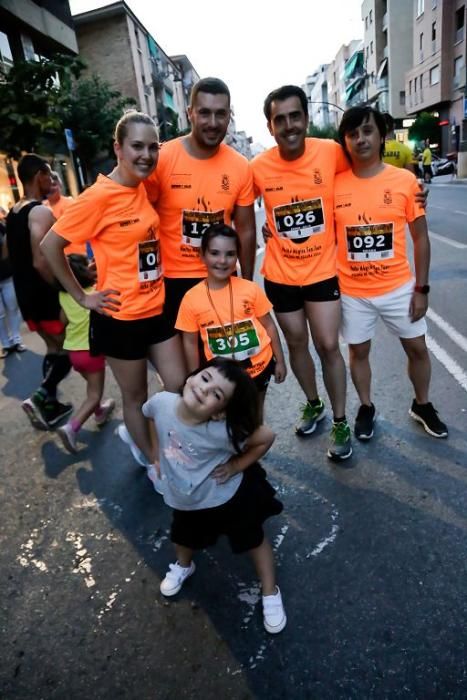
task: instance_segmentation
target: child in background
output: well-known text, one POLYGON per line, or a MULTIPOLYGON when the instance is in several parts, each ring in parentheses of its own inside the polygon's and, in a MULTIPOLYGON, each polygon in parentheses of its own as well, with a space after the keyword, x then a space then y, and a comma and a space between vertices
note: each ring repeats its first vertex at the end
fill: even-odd
POLYGON ((231 227, 224 224, 217 224, 208 228, 203 235, 201 246, 201 257, 207 268, 207 278, 196 285, 186 293, 181 303, 175 327, 183 332, 183 344, 189 372, 200 367, 199 333, 204 344, 204 354, 208 360, 216 356, 238 360, 254 380, 260 395, 260 419, 262 415, 266 389, 273 374, 277 383, 283 382, 286 376, 286 366, 277 328, 270 314, 272 307, 264 292, 256 283, 234 275, 240 248, 240 242, 237 232, 231 227))
POLYGON ((167 504, 173 508, 171 539, 175 546, 177 561, 171 565, 160 586, 163 596, 173 596, 179 592, 185 580, 194 573, 193 551, 214 545, 220 535, 227 534, 233 553, 248 552, 252 558, 262 587, 264 629, 273 634, 281 631, 287 624, 280 591, 275 582, 273 553, 269 541, 265 538, 262 525, 267 518, 282 512, 282 505, 275 497, 275 493, 258 461, 274 442, 274 433, 259 421, 258 392, 253 381, 235 361, 215 357, 203 370, 197 370, 188 376, 180 395, 163 391, 155 395, 143 405, 143 415, 154 420, 157 436, 160 463, 147 472, 167 504))
MULTIPOLYGON (((66 449, 73 453, 77 452, 77 438, 80 428, 93 412, 96 424, 99 428, 108 421, 115 407, 114 399, 109 399, 101 403, 104 388, 105 374, 105 356, 91 356, 89 352, 89 311, 80 305, 65 291, 60 291, 59 298, 61 309, 62 321, 66 327, 66 335, 63 347, 69 352, 69 357, 73 368, 83 376, 87 384, 87 396, 85 400, 66 425, 60 427, 57 431, 66 449)), ((78 254, 70 254, 68 260, 71 268, 80 285, 88 292, 93 290, 95 273, 89 269, 88 257, 78 254)))

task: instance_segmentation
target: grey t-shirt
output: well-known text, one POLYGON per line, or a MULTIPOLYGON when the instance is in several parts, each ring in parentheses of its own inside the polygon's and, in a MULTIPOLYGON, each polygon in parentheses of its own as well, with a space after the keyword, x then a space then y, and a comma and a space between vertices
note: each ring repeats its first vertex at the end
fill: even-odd
POLYGON ((228 435, 225 421, 210 421, 197 425, 187 425, 177 417, 176 406, 181 397, 177 394, 164 391, 156 394, 144 404, 142 409, 145 416, 153 419, 156 427, 160 446, 159 457, 162 477, 158 483, 161 487, 164 500, 169 506, 181 510, 198 510, 222 505, 231 499, 240 486, 243 474, 236 474, 223 484, 219 484, 211 476, 212 471, 218 466, 226 462, 236 453, 228 435))

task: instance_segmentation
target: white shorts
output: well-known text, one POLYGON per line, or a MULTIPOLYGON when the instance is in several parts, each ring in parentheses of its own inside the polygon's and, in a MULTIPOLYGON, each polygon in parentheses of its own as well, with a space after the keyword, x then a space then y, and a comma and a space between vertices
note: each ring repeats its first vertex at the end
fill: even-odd
POLYGON ((409 339, 425 335, 427 330, 426 319, 422 318, 412 323, 409 315, 409 311, 414 285, 413 280, 392 291, 385 294, 369 298, 352 297, 341 293, 342 313, 342 321, 341 332, 345 342, 349 344, 360 344, 373 338, 378 317, 382 319, 389 330, 400 338, 409 339))

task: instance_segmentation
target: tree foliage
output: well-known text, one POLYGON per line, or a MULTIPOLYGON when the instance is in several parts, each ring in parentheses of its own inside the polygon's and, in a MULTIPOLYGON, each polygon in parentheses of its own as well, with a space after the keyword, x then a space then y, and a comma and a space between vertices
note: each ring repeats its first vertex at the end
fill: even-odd
POLYGON ((132 98, 125 98, 96 75, 89 78, 81 78, 85 65, 79 58, 57 54, 50 60, 42 58, 37 61, 16 61, 9 71, 0 74, 0 149, 17 158, 23 151, 50 153, 60 150, 66 151, 64 128, 72 129, 79 155, 88 166, 100 154, 108 155, 112 142, 112 130, 125 107, 136 103, 132 98))
POLYGON ((307 135, 313 137, 317 138, 338 140, 338 135, 337 131, 334 127, 330 125, 325 127, 319 127, 313 124, 308 127, 307 135))
POLYGON ((427 112, 421 112, 416 118, 414 123, 409 128, 409 139, 416 142, 423 141, 427 138, 429 138, 431 143, 436 143, 440 141, 440 134, 439 119, 433 115, 427 112))

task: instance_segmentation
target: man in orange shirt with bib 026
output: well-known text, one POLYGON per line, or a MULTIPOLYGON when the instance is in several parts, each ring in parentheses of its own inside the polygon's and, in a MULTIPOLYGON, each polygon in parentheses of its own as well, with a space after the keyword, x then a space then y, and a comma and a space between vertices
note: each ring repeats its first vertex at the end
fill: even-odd
POLYGON ((148 196, 160 216, 160 243, 166 290, 165 315, 172 327, 174 327, 181 300, 189 289, 206 277, 206 268, 200 257, 202 235, 209 226, 220 223, 233 224, 241 240, 240 264, 243 278, 252 279, 256 249, 256 233, 252 176, 248 160, 229 146, 223 143, 231 117, 229 89, 223 81, 215 78, 206 78, 197 82, 192 90, 188 113, 191 124, 191 133, 163 144, 157 168, 145 182, 148 196))
POLYGON ((341 146, 333 141, 306 137, 308 122, 307 96, 299 86, 287 85, 274 90, 265 99, 264 110, 269 130, 278 145, 255 157, 252 166, 256 195, 263 195, 268 233, 262 270, 265 280, 265 290, 287 342, 291 367, 306 397, 301 418, 295 430, 300 437, 312 434, 325 414, 325 406, 317 391, 314 362, 309 350, 309 328, 322 364, 324 381, 332 407, 333 419, 327 454, 334 461, 346 460, 352 453, 350 430, 345 415, 346 387, 346 369, 339 345, 339 329, 341 317, 340 295, 336 269, 336 254, 333 212, 334 180, 337 173, 349 167, 341 146))
POLYGON ((390 331, 398 336, 408 359, 408 373, 416 396, 408 413, 431 435, 437 438, 447 438, 448 430, 429 400, 431 365, 425 340, 429 285, 430 245, 424 209, 415 201, 419 186, 414 175, 405 169, 396 168, 383 162, 386 127, 383 115, 370 107, 355 107, 346 111, 339 127, 340 141, 351 164, 351 169, 337 176, 335 184, 335 214, 338 254, 337 264, 343 315, 342 335, 349 346, 351 376, 361 403, 355 423, 355 435, 361 440, 369 440, 374 433, 375 407, 371 400, 371 373, 369 355, 377 321, 380 316, 390 331), (408 224, 414 247, 415 281, 411 270, 406 249, 406 224, 408 224))

